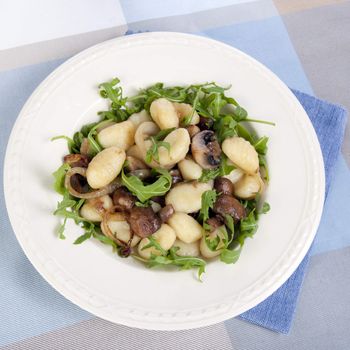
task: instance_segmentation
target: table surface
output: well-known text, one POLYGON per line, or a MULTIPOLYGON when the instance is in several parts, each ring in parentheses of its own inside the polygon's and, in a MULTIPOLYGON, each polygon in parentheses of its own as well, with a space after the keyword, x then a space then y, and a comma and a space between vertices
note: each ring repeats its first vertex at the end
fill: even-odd
MULTIPOLYGON (((270 68, 289 86, 350 108, 350 1, 328 0, 277 0, 273 1, 217 0, 180 0, 176 1, 164 0, 50 0, 35 0, 23 1, 15 0, 0 3, 0 136, 1 178, 5 148, 11 128, 21 108, 34 89, 49 73, 70 56, 96 43, 128 33, 143 31, 178 31, 204 35, 232 45, 253 56, 270 68)), ((159 332, 134 329, 114 324, 97 318, 73 305, 49 286, 37 273, 21 251, 9 224, 1 187, 0 198, 0 244, 2 251, 0 258, 0 349, 71 349, 73 344, 76 349, 271 349, 350 349, 350 230, 348 226, 350 190, 350 129, 348 125, 318 233, 312 249, 312 255, 298 303, 293 326, 289 335, 281 335, 236 318, 216 325, 194 330, 174 332, 159 332)))

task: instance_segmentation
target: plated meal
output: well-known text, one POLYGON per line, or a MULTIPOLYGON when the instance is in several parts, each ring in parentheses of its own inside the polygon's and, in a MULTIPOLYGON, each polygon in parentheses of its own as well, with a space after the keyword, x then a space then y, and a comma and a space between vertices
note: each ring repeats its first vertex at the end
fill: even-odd
POLYGON ((156 330, 178 330, 207 326, 239 315, 263 301, 281 286, 299 265, 313 241, 322 213, 325 181, 321 150, 314 130, 306 113, 292 92, 275 74, 251 57, 232 47, 204 37, 180 33, 152 33, 126 36, 96 45, 69 59, 42 82, 25 104, 12 131, 6 151, 4 174, 4 191, 8 213, 15 235, 29 260, 46 281, 67 299, 97 317, 131 327, 156 330), (55 173, 55 187, 60 196, 52 188, 52 172, 59 168, 55 173), (268 122, 256 123, 256 119, 273 121, 277 126, 271 127, 268 122), (202 283, 197 282, 197 274, 205 269, 206 273, 201 275, 202 283), (111 80, 112 74, 120 75, 121 81, 111 80), (49 143, 50 138, 60 135, 59 140, 49 143), (63 138, 68 141, 69 153, 63 138))
POLYGON ((92 237, 109 245, 123 257, 131 256, 149 266, 176 266, 182 269, 198 268, 199 279, 208 261, 218 256, 223 263, 231 264, 238 260, 246 238, 254 235, 257 231, 259 216, 269 210, 269 204, 260 200, 269 180, 266 156, 268 136, 257 137, 249 124, 254 122, 270 124, 274 123, 250 118, 246 110, 234 99, 225 94, 229 88, 210 83, 196 85, 167 87, 161 82, 142 90, 136 96, 124 97, 119 79, 115 78, 99 85, 100 95, 111 102, 109 110, 99 112, 100 120, 94 123, 85 125, 70 138, 66 136, 57 136, 52 139, 66 139, 70 153, 63 157, 63 163, 55 173, 55 190, 63 196, 54 214, 63 218, 59 231, 59 237, 63 239, 66 222, 70 218, 85 231, 74 243, 79 244, 92 237))

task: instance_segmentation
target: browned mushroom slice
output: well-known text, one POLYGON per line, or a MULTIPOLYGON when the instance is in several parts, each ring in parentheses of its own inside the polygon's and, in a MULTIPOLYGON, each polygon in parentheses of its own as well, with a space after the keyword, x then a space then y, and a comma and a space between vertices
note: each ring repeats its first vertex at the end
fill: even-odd
POLYGON ((161 221, 159 217, 154 213, 151 207, 140 207, 134 206, 130 211, 129 216, 128 214, 127 220, 133 233, 134 233, 140 237, 144 238, 149 236, 155 232, 159 229, 161 225, 161 221))
POLYGON ((194 125, 191 125, 187 127, 186 128, 191 138, 193 138, 196 134, 200 132, 200 128, 198 126, 194 125))
POLYGON ((174 214, 175 211, 172 205, 170 204, 169 204, 162 208, 161 208, 158 214, 162 222, 162 223, 166 223, 170 217, 174 214))
POLYGON ((126 164, 125 168, 129 171, 134 171, 142 169, 147 169, 147 165, 142 161, 132 156, 128 156, 127 154, 126 159, 126 164))
POLYGON ((223 225, 224 221, 222 217, 218 215, 214 216, 216 217, 212 217, 207 220, 206 223, 210 226, 210 230, 211 232, 215 230, 219 227, 223 225))
POLYGON ((119 187, 113 194, 113 202, 117 211, 127 211, 131 210, 134 205, 136 201, 136 197, 131 194, 125 187, 119 187))
POLYGON ((192 155, 194 159, 202 168, 207 169, 211 169, 215 168, 220 164, 221 156, 221 149, 213 131, 209 130, 205 130, 198 133, 194 136, 192 140, 191 149, 192 155))
POLYGON ((223 177, 216 177, 214 181, 214 189, 219 193, 233 195, 234 191, 234 186, 232 182, 228 179, 223 177))
POLYGON ((183 179, 179 170, 177 169, 173 169, 169 171, 170 176, 171 174, 172 179, 172 183, 173 185, 182 181, 183 179))
POLYGON ((142 180, 146 179, 152 176, 152 173, 150 169, 138 169, 133 171, 132 172, 131 170, 130 175, 133 175, 141 179, 142 180))
POLYGON ((224 217, 225 215, 229 215, 233 217, 234 221, 237 222, 243 218, 246 217, 246 212, 244 207, 237 199, 230 195, 226 194, 221 194, 217 199, 212 210, 216 213, 224 217))
POLYGON ((89 161, 87 156, 82 154, 69 154, 64 157, 64 163, 65 163, 69 164, 72 168, 75 167, 80 167, 87 168, 89 161))

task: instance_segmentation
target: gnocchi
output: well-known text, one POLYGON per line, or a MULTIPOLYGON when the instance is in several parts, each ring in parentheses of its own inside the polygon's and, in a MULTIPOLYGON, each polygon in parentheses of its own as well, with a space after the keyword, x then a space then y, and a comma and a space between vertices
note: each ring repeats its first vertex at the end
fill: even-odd
MULTIPOLYGON (((152 236, 159 244, 165 251, 169 250, 173 245, 176 239, 176 235, 174 230, 170 226, 166 224, 162 224, 159 230, 155 232, 152 236)), ((151 257, 151 254, 156 255, 160 255, 162 251, 160 251, 154 247, 144 248, 151 241, 147 238, 143 238, 140 242, 138 248, 138 252, 141 257, 148 259, 151 257)))
POLYGON ((226 155, 234 164, 245 172, 249 174, 254 174, 258 171, 259 167, 259 163, 258 154, 253 146, 250 142, 241 137, 234 136, 229 138, 225 139, 222 144, 222 150, 226 155))
POLYGON ((80 210, 80 215, 84 218, 90 221, 94 222, 98 222, 102 221, 103 213, 107 210, 111 209, 113 205, 112 199, 107 195, 105 195, 100 197, 92 199, 89 199, 85 202, 80 210))
POLYGON ((168 219, 168 224, 172 227, 175 232, 178 239, 185 243, 192 243, 198 241, 202 236, 203 227, 191 216, 185 213, 176 212, 168 219))
POLYGON ((175 211, 185 213, 192 213, 200 210, 202 205, 201 200, 202 194, 207 191, 212 189, 212 183, 203 183, 195 181, 187 183, 181 183, 176 186, 172 188, 166 196, 165 201, 167 205, 171 204, 175 210, 175 211))
MULTIPOLYGON (((174 102, 173 105, 174 106, 180 122, 181 123, 184 118, 189 116, 191 115, 193 111, 193 107, 189 104, 185 103, 180 103, 174 102)), ((191 121, 190 120, 189 125, 195 125, 199 123, 200 119, 200 118, 197 112, 195 110, 194 112, 191 121)))
POLYGON ((197 241, 190 243, 185 243, 182 241, 178 239, 177 238, 173 246, 174 247, 179 249, 176 250, 176 254, 180 256, 186 257, 187 256, 194 256, 196 257, 200 255, 199 246, 198 241, 197 241))
POLYGON ((117 212, 109 215, 107 220, 101 226, 102 232, 107 236, 118 241, 122 242, 126 245, 131 240, 130 246, 133 247, 137 245, 141 239, 139 236, 131 234, 130 226, 126 220, 125 215, 122 213, 117 212), (111 232, 112 236, 109 236, 111 232))
POLYGON ((258 193, 261 193, 264 187, 264 184, 259 174, 252 175, 246 174, 245 174, 239 181, 235 183, 234 192, 235 196, 236 196, 243 199, 251 199, 255 197, 258 193))
POLYGON ((126 157, 125 151, 117 147, 111 147, 103 150, 94 157, 89 164, 87 169, 86 174, 87 181, 91 188, 96 189, 101 188, 107 185, 113 181, 119 174, 121 170, 126 157))
MULTIPOLYGON (((144 89, 134 96, 125 97, 117 77, 109 81, 99 85, 100 96, 108 100, 109 110, 100 113, 100 122, 87 124, 71 138, 60 136, 54 138, 68 141, 69 154, 63 156, 63 163, 54 174, 55 178, 54 189, 64 197, 54 214, 62 216, 64 221, 60 228, 61 237, 67 219, 74 219, 85 232, 77 243, 91 237, 111 246, 123 257, 131 256, 150 267, 175 265, 181 269, 198 268, 199 277, 204 272, 206 261, 220 256, 220 261, 230 264, 236 262, 245 238, 255 233, 260 213, 269 211, 270 206, 266 204, 260 209, 260 196, 265 190, 269 178, 265 156, 268 137, 264 136, 254 143, 248 127, 245 131, 237 118, 239 109, 232 97, 226 95, 231 91, 214 83, 209 83, 167 87, 161 82, 144 89), (240 245, 238 251, 231 251, 238 246, 237 241, 240 245)), ((244 123, 258 120, 246 119, 244 123)), ((274 124, 268 121, 260 121, 266 124, 274 124)))
POLYGON ((170 150, 163 147, 159 148, 159 164, 164 167, 171 166, 175 165, 175 164, 184 159, 189 150, 190 142, 190 138, 187 130, 183 128, 180 128, 173 131, 165 137, 164 141, 170 145, 170 150))
POLYGON ((147 122, 152 121, 152 120, 149 114, 146 110, 145 110, 140 111, 140 112, 132 114, 128 119, 128 121, 131 121, 136 129, 137 129, 138 126, 144 122, 147 122))
POLYGON ((106 148, 110 147, 115 146, 121 149, 126 150, 134 144, 135 128, 134 124, 128 120, 120 123, 114 124, 103 129, 98 133, 97 138, 98 141, 102 147, 106 148))
POLYGON ((200 247, 200 251, 202 256, 208 259, 214 258, 215 257, 221 254, 221 252, 224 247, 224 240, 223 242, 224 236, 222 232, 222 229, 224 229, 224 226, 222 226, 218 228, 215 231, 210 233, 207 237, 203 236, 201 239, 199 247, 200 247), (211 241, 218 237, 219 238, 219 242, 215 250, 211 250, 208 245, 206 241, 206 239, 210 241, 211 241))
POLYGON ((195 162, 192 158, 187 157, 178 163, 178 167, 184 180, 196 180, 200 178, 202 174, 202 169, 200 165, 195 162))
POLYGON ((154 101, 153 101, 150 107, 150 113, 153 120, 159 127, 161 129, 177 128, 179 125, 179 120, 178 115, 174 106, 171 102, 164 98, 160 98, 154 101))

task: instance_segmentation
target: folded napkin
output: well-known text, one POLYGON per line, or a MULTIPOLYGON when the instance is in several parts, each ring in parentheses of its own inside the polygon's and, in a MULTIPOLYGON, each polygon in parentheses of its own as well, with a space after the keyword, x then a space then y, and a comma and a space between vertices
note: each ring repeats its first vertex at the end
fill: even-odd
MULTIPOLYGON (((314 127, 320 143, 324 161, 326 180, 326 198, 332 178, 334 166, 338 157, 344 134, 346 119, 346 111, 341 107, 316 98, 296 90, 292 90, 295 95, 306 111, 314 127)), ((305 257, 297 269, 285 283, 272 295, 257 306, 242 314, 240 318, 261 326, 268 328, 274 331, 286 334, 290 329, 297 301, 309 259, 310 251, 305 257)))

